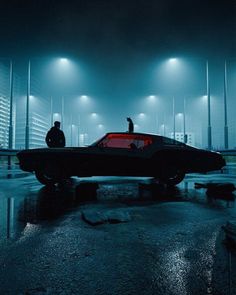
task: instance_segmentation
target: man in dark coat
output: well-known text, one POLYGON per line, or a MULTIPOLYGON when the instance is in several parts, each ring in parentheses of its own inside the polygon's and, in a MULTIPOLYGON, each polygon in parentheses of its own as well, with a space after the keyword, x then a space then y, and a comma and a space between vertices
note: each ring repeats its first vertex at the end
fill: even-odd
POLYGON ((55 147, 65 147, 65 138, 64 134, 62 130, 60 130, 60 123, 59 121, 55 121, 54 124, 54 126, 47 132, 46 139, 45 139, 48 146, 48 147, 52 148, 55 147))

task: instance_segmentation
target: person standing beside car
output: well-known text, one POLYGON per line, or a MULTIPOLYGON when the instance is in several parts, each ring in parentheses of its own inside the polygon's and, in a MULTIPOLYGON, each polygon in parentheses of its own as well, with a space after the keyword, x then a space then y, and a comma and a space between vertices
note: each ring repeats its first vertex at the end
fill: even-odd
POLYGON ((55 120, 54 125, 47 133, 45 141, 46 141, 48 147, 52 148, 57 147, 65 147, 65 138, 64 133, 61 129, 60 131, 60 122, 55 120))

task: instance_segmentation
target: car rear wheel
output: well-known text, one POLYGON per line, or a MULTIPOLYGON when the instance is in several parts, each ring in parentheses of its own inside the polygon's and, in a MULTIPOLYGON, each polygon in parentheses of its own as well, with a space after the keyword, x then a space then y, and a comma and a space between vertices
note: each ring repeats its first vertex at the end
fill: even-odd
POLYGON ((54 185, 59 182, 61 181, 57 178, 48 176, 48 175, 40 171, 35 171, 35 175, 38 181, 43 184, 46 185, 54 185))
POLYGON ((159 178, 160 178, 161 182, 165 183, 166 184, 171 186, 179 184, 184 178, 185 176, 185 172, 182 170, 178 168, 174 167, 168 167, 170 168, 163 169, 163 170, 159 178))

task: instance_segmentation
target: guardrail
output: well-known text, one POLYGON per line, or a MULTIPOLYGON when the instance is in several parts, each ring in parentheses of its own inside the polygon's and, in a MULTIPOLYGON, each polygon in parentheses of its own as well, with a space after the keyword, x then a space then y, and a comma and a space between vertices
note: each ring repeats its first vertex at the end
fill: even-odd
POLYGON ((8 178, 12 178, 21 177, 25 175, 28 175, 28 172, 24 172, 20 169, 18 163, 18 159, 16 158, 16 154, 21 150, 15 149, 0 149, 0 179, 8 178))
POLYGON ((16 163, 12 163, 12 158, 16 156, 17 152, 21 151, 20 150, 12 149, 0 149, 0 155, 1 169, 2 167, 9 170, 10 170, 14 167, 16 163))
POLYGON ((21 151, 17 149, 0 149, 0 156, 16 156, 17 152, 21 151))
POLYGON ((228 149, 226 150, 218 150, 218 152, 219 152, 224 156, 236 156, 236 149, 228 149))

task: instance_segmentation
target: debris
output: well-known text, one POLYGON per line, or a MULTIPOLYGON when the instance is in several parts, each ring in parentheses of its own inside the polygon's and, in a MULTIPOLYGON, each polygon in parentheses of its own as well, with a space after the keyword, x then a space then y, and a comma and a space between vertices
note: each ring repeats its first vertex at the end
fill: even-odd
POLYGON ((234 198, 233 192, 236 188, 233 183, 214 183, 210 182, 208 183, 196 183, 194 184, 196 189, 204 188, 208 189, 206 190, 206 194, 210 197, 221 198, 221 199, 230 200, 234 200, 235 196, 234 198))
POLYGON ((109 223, 116 223, 127 222, 131 220, 131 218, 128 212, 124 211, 119 211, 111 210, 107 212, 106 211, 105 216, 106 216, 109 223))
POLYGON ((118 223, 127 222, 131 220, 131 218, 128 212, 119 210, 112 210, 106 211, 104 210, 103 212, 99 211, 91 210, 84 210, 82 213, 82 217, 84 221, 85 221, 91 225, 97 225, 102 224, 107 222, 110 223, 118 223))
POLYGON ((216 192, 232 192, 236 189, 233 183, 195 183, 195 188, 197 189, 201 188, 205 188, 209 191, 216 192))
POLYGON ((82 212, 82 216, 83 220, 90 224, 91 225, 98 225, 106 222, 107 221, 104 217, 99 211, 91 210, 86 210, 82 212))

